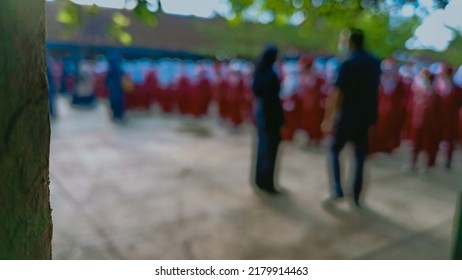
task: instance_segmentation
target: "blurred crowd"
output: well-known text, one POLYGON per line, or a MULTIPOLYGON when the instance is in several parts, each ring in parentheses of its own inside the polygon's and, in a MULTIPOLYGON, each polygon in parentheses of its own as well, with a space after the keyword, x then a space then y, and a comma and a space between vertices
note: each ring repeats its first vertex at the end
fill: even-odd
MULTIPOLYGON (((106 55, 99 55, 94 58, 78 58, 72 57, 60 60, 49 57, 49 75, 53 85, 50 95, 52 114, 57 114, 54 104, 55 92, 68 96, 71 103, 76 106, 94 106, 98 100, 109 100, 112 115, 115 120, 124 119, 125 110, 159 108, 165 113, 177 113, 195 118, 211 115, 218 117, 236 128, 246 122, 253 122, 252 117, 254 98, 252 91, 254 63, 243 60, 220 62, 209 60, 185 60, 166 58, 154 60, 149 59, 125 60, 118 54, 106 55)), ((420 153, 424 151, 427 155, 426 167, 434 167, 437 151, 444 151, 446 158, 446 166, 450 169, 455 146, 462 141, 462 66, 456 67, 440 62, 427 62, 416 59, 401 60, 391 57, 381 61, 382 73, 379 91, 378 120, 376 126, 369 132, 369 153, 390 153, 401 145, 402 140, 411 140, 413 144, 413 167, 420 153)), ((326 137, 321 128, 326 104, 326 98, 335 80, 341 61, 335 57, 304 56, 296 58, 278 60, 275 67, 282 84, 280 95, 286 121, 282 130, 282 140, 291 141, 297 130, 305 131, 311 143, 320 144, 326 137)))

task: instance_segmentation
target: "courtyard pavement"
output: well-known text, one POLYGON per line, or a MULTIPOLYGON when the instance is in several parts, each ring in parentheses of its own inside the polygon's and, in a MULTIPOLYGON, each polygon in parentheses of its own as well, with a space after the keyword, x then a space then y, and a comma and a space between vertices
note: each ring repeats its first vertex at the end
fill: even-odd
MULTIPOLYGON (((279 181, 286 191, 282 196, 266 196, 252 189, 250 179, 254 141, 252 127, 247 126, 237 130, 227 127, 212 116, 206 119, 195 120, 173 115, 164 115, 157 111, 129 113, 127 122, 120 124, 111 123, 106 105, 101 103, 94 109, 71 109, 67 101, 61 98, 58 105, 59 118, 52 122, 50 169, 54 231, 53 238, 53 259, 368 259, 449 259, 451 251, 453 224, 457 195, 462 189, 462 156, 458 149, 452 172, 438 166, 431 174, 406 172, 403 168, 409 160, 409 148, 404 146, 393 155, 376 155, 368 161, 366 173, 365 207, 359 211, 345 201, 333 207, 326 207, 321 203, 328 193, 328 182, 325 147, 308 146, 304 134, 298 133, 294 142, 283 144, 281 151, 279 181)), ((349 171, 351 151, 345 150, 344 155, 344 167, 349 171)))

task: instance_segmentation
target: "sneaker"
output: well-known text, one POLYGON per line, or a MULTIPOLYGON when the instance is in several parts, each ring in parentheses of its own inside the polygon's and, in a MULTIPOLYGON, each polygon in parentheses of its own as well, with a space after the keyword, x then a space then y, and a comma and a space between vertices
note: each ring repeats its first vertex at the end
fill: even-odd
POLYGON ((325 199, 324 200, 322 204, 327 207, 329 207, 333 206, 338 202, 342 201, 344 197, 343 195, 331 195, 325 199))

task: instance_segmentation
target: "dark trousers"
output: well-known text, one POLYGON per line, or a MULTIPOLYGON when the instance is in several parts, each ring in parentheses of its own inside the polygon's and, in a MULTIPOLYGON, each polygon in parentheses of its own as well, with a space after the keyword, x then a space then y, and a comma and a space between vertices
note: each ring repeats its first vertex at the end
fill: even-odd
POLYGON ((96 97, 95 95, 85 96, 79 96, 75 94, 72 97, 72 103, 73 105, 82 106, 94 106, 96 101, 96 97))
POLYGON ((281 140, 281 136, 279 130, 272 131, 268 131, 258 128, 258 139, 257 152, 255 182, 258 187, 262 189, 269 190, 274 190, 275 186, 274 182, 275 170, 276 163, 278 150, 281 140))
POLYGON ((124 97, 122 92, 117 90, 114 92, 109 91, 109 98, 110 106, 112 111, 112 115, 114 119, 123 119, 125 111, 124 97))
POLYGON ((342 196, 344 195, 341 183, 341 174, 339 157, 342 150, 348 141, 354 145, 355 169, 353 185, 353 197, 356 203, 360 201, 359 200, 363 184, 363 177, 364 165, 368 149, 368 129, 350 129, 338 127, 335 132, 330 149, 330 160, 333 184, 333 194, 337 196, 342 196))

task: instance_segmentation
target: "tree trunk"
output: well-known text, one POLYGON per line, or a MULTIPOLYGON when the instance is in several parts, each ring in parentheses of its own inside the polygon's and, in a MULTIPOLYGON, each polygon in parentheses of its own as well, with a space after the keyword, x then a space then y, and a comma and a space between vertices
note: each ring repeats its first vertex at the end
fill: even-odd
POLYGON ((0 6, 0 259, 50 259, 52 230, 51 213, 49 194, 49 151, 50 129, 49 121, 48 88, 46 77, 45 50, 45 0, 30 0, 26 1, 10 0, 2 0, 0 6))

